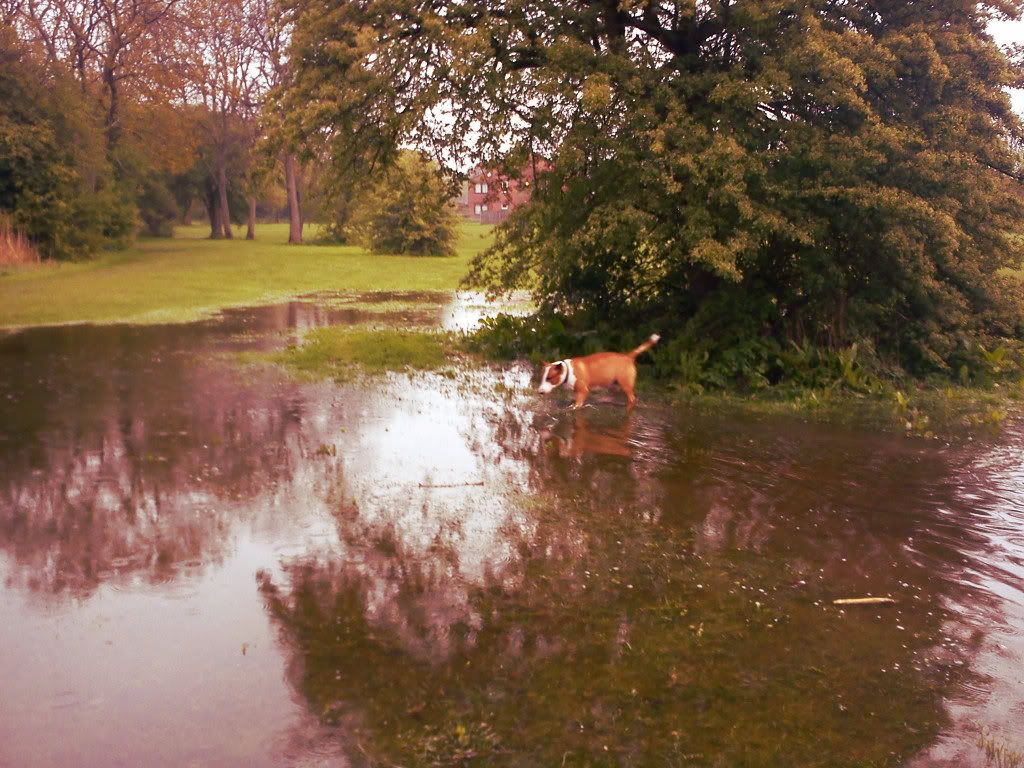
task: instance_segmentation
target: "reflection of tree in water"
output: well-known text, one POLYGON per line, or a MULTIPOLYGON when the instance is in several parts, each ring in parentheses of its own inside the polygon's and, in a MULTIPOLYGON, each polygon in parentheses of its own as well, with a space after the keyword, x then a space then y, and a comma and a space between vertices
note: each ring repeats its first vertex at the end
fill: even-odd
MULTIPOLYGON (((261 529, 292 524, 304 527, 359 499, 360 519, 343 528, 342 548, 360 549, 366 541, 386 547, 389 528, 402 526, 405 547, 458 555, 449 565, 463 578, 478 578, 489 562, 504 557, 499 527, 516 523, 504 519, 500 497, 487 487, 457 487, 490 472, 514 483, 522 461, 507 461, 495 440, 493 416, 502 406, 467 409, 462 393, 438 393, 437 382, 392 381, 387 392, 321 385, 300 386, 261 372, 246 383, 228 369, 176 351, 183 341, 169 330, 166 347, 159 341, 164 329, 148 329, 136 352, 130 339, 64 350, 49 348, 21 372, 44 383, 49 409, 32 404, 13 434, 21 440, 15 449, 0 451, 0 546, 12 555, 16 578, 44 591, 88 590, 117 573, 144 573, 161 580, 183 566, 194 567, 217 561, 230 549, 241 523, 261 529), (445 513, 425 517, 423 509, 440 499, 445 513), (318 455, 321 444, 337 442, 337 455, 318 455), (436 489, 419 486, 451 481, 456 487, 436 489), (84 375, 68 379, 67 367, 80 367, 84 375), (56 391, 50 380, 70 386, 73 391, 56 391), (421 429, 415 442, 408 432, 414 427, 421 429), (99 364, 91 367, 85 362, 94 355, 99 364)), ((13 377, 5 385, 22 400, 35 398, 33 383, 13 377)), ((392 593, 383 589, 376 598, 382 613, 392 610, 392 593)))
POLYGON ((936 508, 949 502, 949 491, 930 479, 949 474, 937 455, 814 432, 773 433, 766 425, 675 418, 644 407, 625 423, 616 408, 567 417, 534 416, 514 394, 484 395, 433 379, 377 393, 346 390, 342 412, 333 411, 337 388, 297 388, 262 379, 245 387, 181 353, 180 337, 135 344, 128 328, 119 345, 81 345, 81 337, 1 382, 0 420, 6 444, 0 454, 0 541, 21 575, 47 590, 91 588, 110 571, 134 571, 158 577, 189 561, 210 562, 229 546, 238 520, 269 527, 329 507, 337 530, 330 547, 287 563, 282 578, 264 574, 262 585, 291 657, 290 678, 315 715, 353 728, 361 745, 404 763, 449 763, 474 751, 494 761, 563 764, 896 764, 936 731, 946 668, 964 649, 936 660, 949 602, 963 596, 951 571, 972 544, 966 536, 934 536, 936 508), (840 614, 827 605, 832 596, 897 591, 902 605, 885 613, 840 614), (315 456, 318 445, 337 439, 339 457, 315 456))
POLYGON ((136 411, 130 422, 119 422, 113 413, 105 431, 80 440, 74 447, 56 447, 49 453, 46 473, 36 472, 8 482, 0 499, 0 537, 39 587, 49 590, 89 588, 111 571, 148 570, 155 573, 188 560, 215 561, 236 521, 247 517, 248 505, 261 488, 272 487, 290 474, 295 458, 304 452, 299 427, 284 410, 276 411, 264 401, 246 402, 246 397, 226 401, 211 397, 198 406, 192 422, 175 424, 181 429, 151 431, 147 414, 136 411))
MULTIPOLYGON (((817 493, 830 466, 814 451, 762 459, 772 478, 757 495, 737 492, 715 457, 732 448, 693 434, 706 448, 666 452, 704 460, 703 468, 674 465, 666 459, 641 469, 613 457, 540 452, 531 477, 539 495, 522 502, 526 522, 501 529, 514 556, 492 563, 483 578, 467 581, 457 566, 459 537, 435 551, 407 545, 404 527, 361 529, 359 509, 343 514, 338 527, 359 532, 348 541, 378 541, 340 558, 309 556, 290 563, 281 581, 266 575, 261 584, 292 659, 289 678, 324 723, 344 723, 346 739, 370 755, 404 765, 457 763, 475 754, 480 764, 898 765, 933 738, 943 719, 942 700, 955 658, 938 659, 933 651, 946 619, 939 605, 955 585, 941 578, 928 588, 929 610, 904 609, 875 618, 876 611, 844 614, 829 605, 837 591, 862 586, 863 573, 843 573, 838 565, 851 541, 817 529, 784 537, 785 521, 795 526, 808 497, 773 490, 772 484, 806 471, 817 493), (717 510, 735 507, 736 520, 774 516, 772 523, 735 525, 717 510), (750 546, 746 553, 729 543, 736 534, 750 546), (829 564, 830 580, 807 578, 829 564), (767 532, 752 539, 744 532, 762 527, 767 532), (708 526, 738 533, 709 535, 708 526), (764 498, 753 513, 743 504, 764 498)), ((894 541, 922 524, 923 510, 911 510, 909 523, 886 526, 866 548, 870 564, 900 555, 894 541)), ((932 573, 909 555, 887 573, 907 578, 900 597, 909 604, 932 573)), ((739 467, 739 450, 719 461, 739 467)), ((851 479, 840 471, 839 487, 851 479)))
MULTIPOLYGON (((839 586, 884 591, 906 582, 928 593, 936 581, 960 581, 963 548, 979 546, 979 538, 954 523, 942 511, 964 506, 951 477, 956 474, 947 454, 898 438, 777 420, 765 423, 694 414, 677 419, 655 412, 627 419, 607 414, 562 419, 555 430, 544 430, 538 457, 531 464, 531 485, 538 490, 562 487, 583 488, 615 509, 624 508, 694 530, 696 551, 708 556, 735 550, 781 555, 839 586)), ((942 584, 941 591, 956 587, 942 584)))
POLYGON ((305 402, 290 389, 266 382, 242 387, 225 367, 200 363, 192 353, 181 354, 181 334, 194 335, 201 350, 204 338, 201 328, 177 329, 96 329, 95 344, 81 329, 65 347, 49 338, 49 350, 21 368, 14 366, 5 383, 14 402, 6 405, 17 418, 7 422, 6 437, 19 442, 0 451, 0 545, 12 555, 17 578, 43 591, 89 590, 114 573, 143 572, 160 579, 178 566, 216 561, 230 542, 236 523, 259 514, 274 517, 274 501, 286 486, 301 499, 315 497, 330 480, 332 462, 309 460, 317 446, 309 412, 329 408, 330 402, 305 402))

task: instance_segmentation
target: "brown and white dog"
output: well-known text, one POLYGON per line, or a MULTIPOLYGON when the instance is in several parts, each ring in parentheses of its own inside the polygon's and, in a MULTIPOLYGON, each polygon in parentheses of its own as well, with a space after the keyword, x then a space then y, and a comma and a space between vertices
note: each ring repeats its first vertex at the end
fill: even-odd
POLYGON ((618 384, 627 397, 627 409, 632 410, 636 401, 634 390, 637 372, 635 358, 655 345, 660 339, 659 334, 652 334, 647 341, 628 353, 603 352, 551 363, 544 363, 541 381, 538 392, 545 394, 561 386, 571 388, 575 394, 574 409, 579 409, 585 402, 591 390, 618 384))

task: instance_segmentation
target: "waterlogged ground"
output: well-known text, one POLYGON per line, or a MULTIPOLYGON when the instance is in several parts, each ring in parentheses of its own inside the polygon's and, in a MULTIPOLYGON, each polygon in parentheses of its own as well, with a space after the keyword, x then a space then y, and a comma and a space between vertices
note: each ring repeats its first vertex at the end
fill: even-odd
POLYGON ((573 416, 562 398, 536 398, 525 368, 377 375, 341 383, 297 381, 271 366, 238 366, 234 352, 270 351, 300 340, 308 329, 336 322, 467 327, 480 313, 472 302, 396 295, 377 302, 334 297, 248 311, 192 325, 36 328, 0 338, 0 766, 915 766, 985 766, 979 733, 997 760, 1024 748, 1024 430, 1011 421, 1000 433, 947 443, 798 421, 678 408, 648 396, 629 419, 608 399, 573 416), (896 605, 838 609, 833 598, 892 595, 896 605))

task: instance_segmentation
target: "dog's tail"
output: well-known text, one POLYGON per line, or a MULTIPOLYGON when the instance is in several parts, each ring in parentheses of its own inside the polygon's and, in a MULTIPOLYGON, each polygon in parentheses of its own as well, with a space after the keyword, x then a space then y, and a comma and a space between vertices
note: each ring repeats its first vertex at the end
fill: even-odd
POLYGON ((657 333, 650 335, 649 339, 627 354, 629 357, 634 359, 654 346, 660 339, 660 337, 657 333))

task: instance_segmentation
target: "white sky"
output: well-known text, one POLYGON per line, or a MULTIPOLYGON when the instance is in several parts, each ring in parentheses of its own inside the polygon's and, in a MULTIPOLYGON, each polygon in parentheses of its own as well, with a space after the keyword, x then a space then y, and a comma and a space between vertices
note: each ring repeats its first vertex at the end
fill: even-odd
MULTIPOLYGON (((994 21, 989 24, 989 30, 997 42, 1002 45, 1024 44, 1024 21, 994 21)), ((1014 108, 1018 114, 1024 115, 1024 90, 1011 90, 1011 96, 1014 108)))

